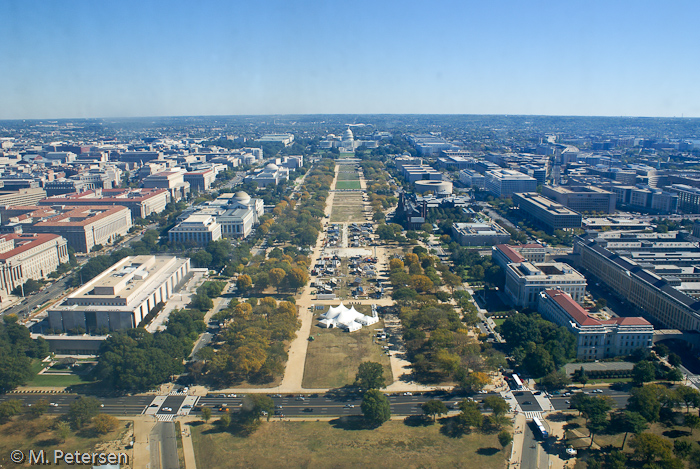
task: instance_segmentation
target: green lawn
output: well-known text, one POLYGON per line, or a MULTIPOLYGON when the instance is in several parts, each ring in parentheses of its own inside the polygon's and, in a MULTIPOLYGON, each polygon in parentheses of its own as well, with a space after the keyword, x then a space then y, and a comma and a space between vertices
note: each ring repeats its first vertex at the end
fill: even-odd
POLYGON ((498 325, 502 325, 505 321, 507 319, 503 318, 495 318, 497 319, 493 319, 493 321, 498 327, 498 325))
POLYGON ((323 329, 316 326, 317 318, 311 332, 316 340, 309 343, 306 358, 304 375, 302 384, 304 388, 333 388, 353 384, 360 363, 367 361, 374 361, 382 364, 384 368, 384 374, 387 385, 393 381, 389 357, 382 351, 383 342, 373 343, 373 338, 376 334, 375 330, 384 327, 383 321, 354 332, 345 332, 340 329, 323 329))
POLYGON ((420 426, 408 426, 400 421, 391 421, 374 430, 348 429, 344 421, 337 420, 329 422, 266 422, 252 435, 246 438, 234 436, 228 433, 215 431, 212 425, 200 425, 191 427, 197 467, 212 469, 236 467, 279 467, 354 468, 358 467, 377 468, 504 468, 506 457, 510 454, 510 445, 502 451, 495 434, 486 435, 477 433, 466 435, 460 438, 450 438, 440 433, 440 425, 420 426))
POLYGON ((361 189, 361 185, 359 180, 351 181, 340 181, 340 180, 336 182, 336 189, 342 190, 355 189, 361 189))
POLYGON ((29 386, 64 387, 87 383, 90 382, 77 375, 72 374, 68 375, 59 375, 44 374, 40 375, 36 375, 31 381, 26 384, 29 386))

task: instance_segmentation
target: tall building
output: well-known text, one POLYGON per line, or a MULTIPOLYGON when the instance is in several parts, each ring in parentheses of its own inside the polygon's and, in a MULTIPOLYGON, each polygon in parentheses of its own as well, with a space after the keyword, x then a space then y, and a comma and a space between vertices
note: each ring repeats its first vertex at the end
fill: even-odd
MULTIPOLYGON (((592 234, 575 238, 574 253, 579 255, 580 267, 601 282, 606 284, 611 291, 641 310, 644 316, 668 328, 673 328, 685 331, 700 331, 700 300, 679 290, 676 286, 682 286, 680 279, 671 277, 665 278, 657 272, 658 267, 652 267, 648 264, 641 265, 633 260, 624 253, 625 246, 619 246, 617 250, 603 238, 595 238, 592 234)), ((634 233, 625 233, 627 243, 634 242, 630 238, 634 233)), ((645 232, 637 235, 644 236, 645 232)))
POLYGON ((127 257, 119 261, 91 280, 70 294, 63 300, 48 310, 49 324, 52 329, 60 331, 70 331, 79 328, 91 333, 101 329, 112 331, 137 327, 158 304, 165 303, 182 284, 190 269, 190 260, 169 256, 144 255, 127 257))
POLYGON ((12 290, 31 279, 39 280, 46 279, 48 275, 56 270, 59 264, 68 262, 69 258, 67 243, 63 237, 55 234, 38 234, 27 233, 23 234, 8 234, 0 236, 0 301, 7 299, 12 290))
POLYGON ((527 261, 533 263, 544 263, 546 255, 546 248, 540 244, 534 243, 529 244, 519 245, 500 244, 492 246, 492 258, 495 263, 500 266, 504 272, 508 264, 513 263, 519 263, 527 261))
POLYGON ((529 193, 519 193, 513 194, 513 204, 519 208, 521 212, 535 223, 551 233, 556 230, 561 230, 572 229, 581 227, 582 219, 581 215, 569 209, 558 203, 552 201, 535 192, 529 193))
POLYGON ((215 217, 209 214, 204 214, 194 213, 171 229, 168 233, 170 242, 206 246, 209 242, 219 240, 222 236, 221 225, 217 222, 215 217))
POLYGON ((510 301, 518 307, 535 309, 539 300, 538 296, 540 292, 549 289, 558 289, 568 293, 576 302, 582 302, 584 298, 587 284, 585 277, 567 264, 559 263, 549 263, 533 264, 529 262, 507 264, 506 273, 505 292, 510 301))
POLYGON ((652 347, 652 343, 654 331, 653 326, 642 317, 617 317, 605 320, 600 320, 593 317, 567 294, 559 290, 545 290, 539 293, 538 312, 546 319, 566 328, 576 336, 577 346, 577 360, 595 360, 615 357, 623 355, 628 355, 638 348, 648 349, 652 347))
POLYGON ((616 205, 616 195, 612 192, 592 186, 550 186, 546 185, 542 187, 542 195, 563 205, 579 213, 588 212, 614 213, 616 205))
POLYGON ((216 177, 215 172, 211 169, 205 169, 207 170, 195 171, 191 171, 184 174, 184 181, 189 183, 192 191, 201 192, 209 190, 216 177))
POLYGON ((28 189, 21 189, 17 191, 0 191, 0 206, 21 205, 36 205, 38 202, 46 197, 46 192, 44 189, 36 188, 32 188, 28 189))
MULTIPOLYGON (((130 208, 133 218, 145 218, 152 213, 158 214, 164 210, 169 200, 169 192, 165 189, 98 189, 79 193, 73 193, 44 199, 40 201, 38 205, 47 206, 58 206, 62 205, 79 206, 95 206, 108 207, 117 206, 130 208)), ((29 205, 25 203, 20 205, 29 205)))
POLYGON ((486 223, 453 223, 452 228, 452 238, 462 246, 486 246, 505 243, 510 241, 510 233, 495 222, 490 222, 486 223))
POLYGON ((131 211, 127 208, 119 206, 108 207, 102 206, 81 206, 79 207, 65 207, 59 215, 23 227, 24 232, 39 233, 50 233, 59 235, 66 239, 69 247, 73 248, 76 252, 90 252, 95 245, 102 245, 113 242, 117 236, 125 236, 132 225, 131 211))
POLYGON ((502 169, 485 171, 485 188, 497 197, 511 197, 514 193, 525 192, 535 192, 537 188, 537 183, 536 179, 532 177, 517 171, 502 169))
POLYGON ((144 188, 157 189, 166 189, 168 192, 172 201, 177 201, 187 197, 187 195, 190 191, 190 183, 184 181, 184 175, 183 171, 163 171, 150 175, 143 179, 142 185, 144 188))

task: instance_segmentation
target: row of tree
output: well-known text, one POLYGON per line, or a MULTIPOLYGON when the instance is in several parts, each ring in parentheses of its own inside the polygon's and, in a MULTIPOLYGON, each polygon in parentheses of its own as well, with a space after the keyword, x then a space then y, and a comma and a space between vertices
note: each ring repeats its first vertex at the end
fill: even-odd
POLYGON ((216 319, 225 323, 224 329, 212 346, 202 349, 197 356, 201 360, 193 365, 190 374, 194 380, 205 381, 220 385, 229 385, 245 381, 255 383, 268 383, 283 373, 287 357, 284 345, 294 338, 300 325, 296 305, 289 301, 277 302, 274 298, 266 297, 259 301, 254 298, 244 303, 232 302, 228 307, 217 314, 216 319))

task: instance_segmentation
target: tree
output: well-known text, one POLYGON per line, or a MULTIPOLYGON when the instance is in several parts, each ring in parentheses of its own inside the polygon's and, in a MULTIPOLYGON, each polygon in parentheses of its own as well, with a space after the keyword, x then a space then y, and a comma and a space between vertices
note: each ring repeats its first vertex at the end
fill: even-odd
POLYGON ((243 401, 240 413, 244 421, 257 423, 262 415, 265 414, 268 418, 273 413, 274 405, 274 401, 269 396, 262 394, 248 394, 243 401))
POLYGON ((430 278, 424 275, 412 275, 410 278, 410 286, 418 292, 430 292, 433 288, 434 284, 430 278))
POLYGON ((403 271, 404 267, 404 262, 397 258, 392 258, 389 262, 389 269, 390 271, 399 270, 403 271))
POLYGON ((473 428, 480 428, 483 424, 483 415, 479 407, 478 403, 465 399, 460 402, 459 407, 461 411, 460 415, 457 418, 459 428, 465 433, 468 433, 473 428))
POLYGON ((49 402, 45 399, 40 399, 34 403, 30 409, 31 416, 37 417, 45 413, 49 408, 49 402))
POLYGON ((99 414, 93 418, 93 424, 97 433, 102 434, 106 434, 111 432, 118 428, 119 424, 119 420, 113 416, 106 414, 99 414))
POLYGON ((674 353, 670 353, 668 356, 668 361, 671 366, 677 367, 681 365, 682 364, 682 360, 680 356, 674 353))
POLYGON ((580 383, 584 385, 589 381, 588 377, 582 365, 578 370, 574 370, 574 371, 572 375, 572 380, 580 383))
POLYGON ((691 453, 693 449, 693 445, 690 441, 686 440, 679 439, 674 441, 673 453, 679 458, 684 459, 688 458, 691 453))
POLYGON ((69 407, 68 418, 76 428, 80 428, 89 423, 92 419, 99 411, 100 407, 100 403, 96 398, 89 396, 81 396, 80 398, 71 403, 69 407))
POLYGON ((510 410, 510 406, 506 400, 500 396, 495 395, 486 397, 483 401, 484 406, 490 408, 494 414, 498 416, 502 415, 506 413, 510 410))
POLYGON ((238 277, 237 282, 237 288, 240 292, 244 292, 248 290, 252 287, 253 284, 252 279, 249 275, 243 274, 238 277))
POLYGON ((631 442, 631 447, 634 448, 634 457, 647 464, 658 459, 666 460, 672 458, 672 446, 670 440, 651 433, 641 433, 634 436, 631 442))
POLYGON ((296 291, 306 285, 309 279, 307 271, 298 267, 292 267, 286 277, 287 282, 290 288, 296 291))
POLYGON ((205 423, 206 423, 210 420, 212 415, 212 411, 211 408, 207 407, 203 407, 201 413, 202 411, 202 417, 205 423))
POLYGON ((391 413, 389 400, 382 392, 376 389, 371 389, 364 394, 361 407, 365 420, 373 426, 377 427, 390 419, 391 413))
POLYGON ((191 260, 196 267, 205 268, 209 267, 213 259, 211 254, 204 250, 199 250, 195 254, 191 256, 191 260))
POLYGON ((280 268, 272 268, 268 273, 269 278, 271 283, 277 290, 279 293, 279 288, 286 275, 285 271, 280 268))
POLYGON ((666 378, 668 381, 677 382, 682 381, 684 377, 682 372, 677 368, 673 368, 666 373, 666 378))
POLYGON ((1 403, 0 404, 0 423, 3 423, 12 417, 19 414, 21 411, 22 406, 21 402, 17 399, 10 399, 1 403))
POLYGON ((450 289, 452 294, 454 294, 454 288, 462 284, 462 278, 454 273, 448 271, 444 273, 442 277, 444 282, 450 289))
POLYGON ((422 404, 421 408, 425 415, 431 416, 434 422, 437 417, 448 413, 448 410, 446 406, 443 401, 437 400, 429 400, 422 404))
POLYGON ((66 438, 70 435, 70 426, 68 422, 62 421, 57 421, 54 427, 54 432, 61 442, 65 442, 66 438))
POLYGON ((615 412, 615 416, 611 419, 614 424, 617 431, 626 433, 621 448, 624 452, 625 443, 629 433, 638 434, 644 431, 648 426, 646 419, 640 414, 636 412, 624 411, 615 412))
POLYGON ((685 414, 684 419, 684 425, 690 428, 691 430, 691 436, 694 430, 695 429, 700 428, 700 417, 696 415, 692 414, 685 414))
POLYGON ((368 361, 360 364, 356 375, 355 384, 357 386, 364 390, 377 389, 385 387, 384 367, 379 363, 368 361))
POLYGON ((664 389, 657 385, 645 385, 645 386, 631 389, 627 405, 628 410, 640 413, 648 422, 653 422, 658 421, 661 407, 661 397, 666 393, 664 389))
POLYGON ((586 426, 590 420, 602 420, 610 410, 612 406, 610 399, 606 396, 602 397, 597 397, 591 396, 581 393, 576 393, 571 398, 571 407, 579 411, 586 420, 586 426))
POLYGON ((502 447, 505 448, 512 441, 512 437, 511 433, 507 430, 502 430, 498 435, 498 440, 502 447))
POLYGON ((228 428, 231 423, 231 418, 230 414, 226 413, 224 413, 216 423, 221 429, 224 429, 228 428))
POLYGON ((487 385, 491 383, 491 379, 486 373, 480 372, 472 372, 467 375, 465 379, 461 382, 462 386, 471 391, 476 392, 481 390, 487 385))
POLYGON ((634 383, 638 385, 654 380, 656 371, 654 364, 647 360, 643 360, 635 364, 632 370, 632 375, 634 383))
POLYGON ((541 379, 540 384, 548 390, 560 389, 568 385, 572 382, 568 377, 565 372, 561 371, 555 370, 546 375, 541 379))
POLYGON ((697 389, 684 385, 680 385, 674 390, 679 400, 683 402, 686 407, 686 412, 689 412, 690 407, 700 407, 700 393, 697 389))

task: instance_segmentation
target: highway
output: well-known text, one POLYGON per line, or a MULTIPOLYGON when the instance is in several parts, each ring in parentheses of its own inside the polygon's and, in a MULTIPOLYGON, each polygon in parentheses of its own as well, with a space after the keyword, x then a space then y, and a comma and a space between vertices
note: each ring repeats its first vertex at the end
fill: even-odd
MULTIPOLYGON (((288 417, 297 416, 337 416, 361 414, 361 396, 352 394, 325 394, 303 395, 303 401, 298 394, 271 395, 276 408, 277 413, 288 417)), ((115 415, 138 415, 143 413, 150 407, 157 408, 156 414, 162 415, 188 413, 189 409, 181 408, 187 396, 180 394, 167 396, 142 395, 102 398, 97 398, 104 406, 100 412, 115 415)), ((440 399, 450 408, 466 396, 452 393, 443 393, 439 395, 423 394, 411 395, 389 395, 392 414, 399 415, 416 415, 422 413, 420 405, 430 399, 440 399)), ((14 393, 0 396, 0 402, 9 399, 19 399, 25 404, 31 404, 42 398, 58 405, 49 407, 49 413, 67 413, 70 404, 80 396, 73 394, 64 394, 14 393)), ((211 394, 197 399, 192 414, 201 414, 201 407, 210 407, 216 414, 223 405, 234 412, 243 405, 244 395, 211 394)), ((535 395, 529 391, 515 392, 513 394, 523 412, 539 412, 552 409, 542 409, 535 395)), ((616 407, 624 407, 629 395, 623 392, 605 389, 603 393, 590 393, 595 396, 607 395, 613 399, 616 407)), ((549 400, 556 411, 570 408, 566 402, 571 397, 555 396, 549 400)), ((491 394, 476 394, 473 399, 480 401, 491 394)))

